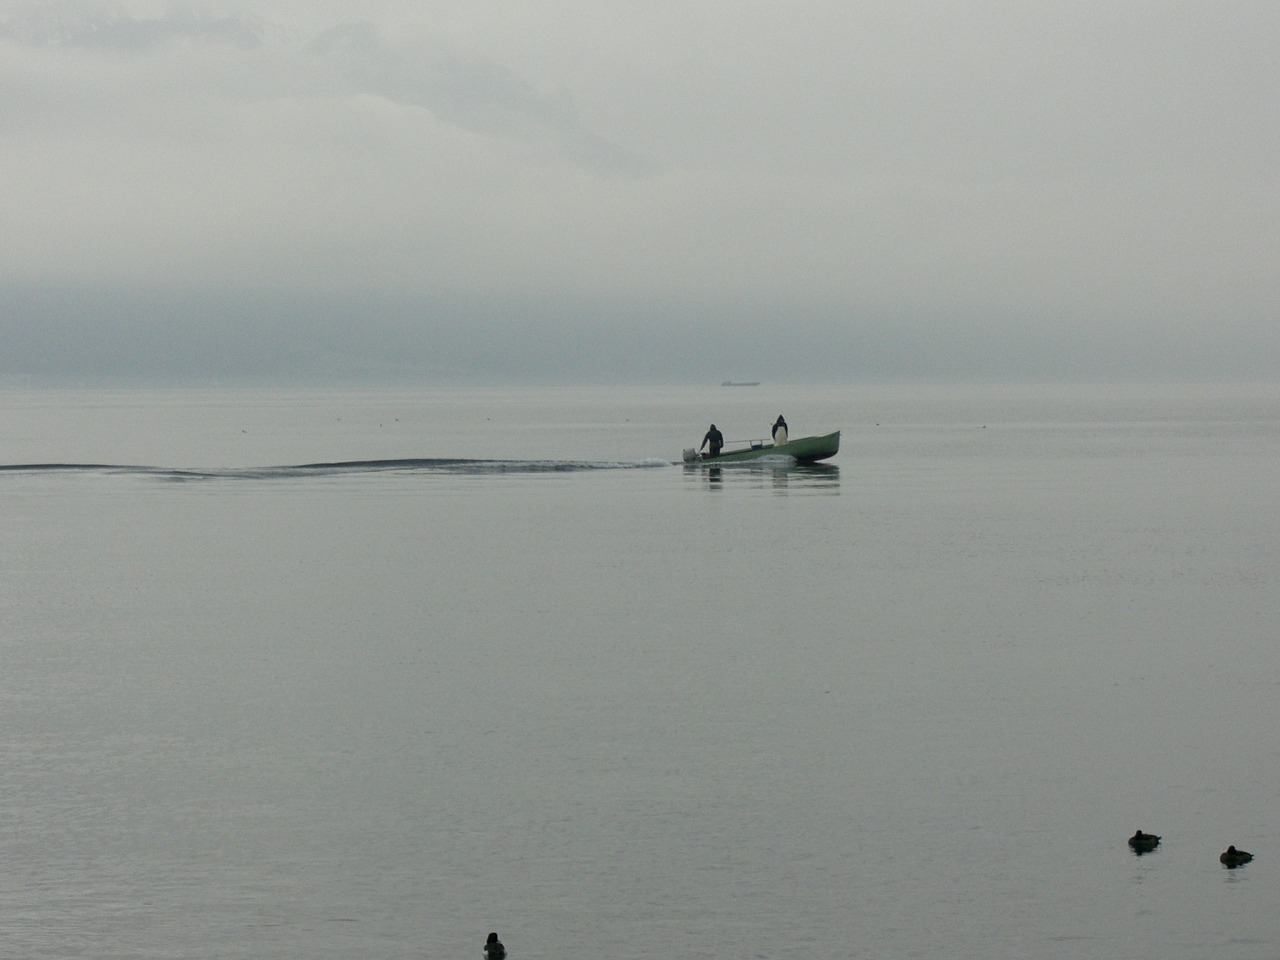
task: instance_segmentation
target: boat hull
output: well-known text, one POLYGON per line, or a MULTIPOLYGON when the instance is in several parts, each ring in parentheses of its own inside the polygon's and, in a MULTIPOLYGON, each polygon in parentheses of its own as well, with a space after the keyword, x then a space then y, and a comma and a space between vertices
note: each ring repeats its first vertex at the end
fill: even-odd
POLYGON ((779 446, 762 442, 743 449, 725 451, 715 457, 695 453, 689 449, 685 453, 685 461, 712 464, 747 461, 771 457, 789 456, 800 463, 813 463, 833 457, 839 450, 840 431, 822 436, 797 438, 779 446))

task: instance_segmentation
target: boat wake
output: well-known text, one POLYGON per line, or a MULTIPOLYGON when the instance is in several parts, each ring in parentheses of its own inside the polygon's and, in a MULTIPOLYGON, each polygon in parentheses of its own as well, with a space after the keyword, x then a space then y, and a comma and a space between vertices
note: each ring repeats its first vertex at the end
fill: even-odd
POLYGON ((173 468, 138 465, 79 463, 43 463, 0 465, 0 475, 27 474, 102 474, 148 476, 176 482, 210 480, 263 480, 394 473, 399 474, 428 474, 479 475, 572 472, 637 469, 672 466, 672 461, 654 458, 634 461, 542 460, 508 460, 453 458, 415 458, 324 462, 283 466, 243 468, 173 468))

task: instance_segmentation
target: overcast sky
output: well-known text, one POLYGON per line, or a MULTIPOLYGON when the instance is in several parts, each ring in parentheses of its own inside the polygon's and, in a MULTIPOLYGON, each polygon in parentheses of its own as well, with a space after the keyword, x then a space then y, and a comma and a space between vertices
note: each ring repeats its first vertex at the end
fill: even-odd
POLYGON ((1280 7, 1274 0, 814 0, 430 0, 203 2, 0 2, 0 379, 324 379, 668 381, 770 380, 1275 378, 1280 366, 1280 7))

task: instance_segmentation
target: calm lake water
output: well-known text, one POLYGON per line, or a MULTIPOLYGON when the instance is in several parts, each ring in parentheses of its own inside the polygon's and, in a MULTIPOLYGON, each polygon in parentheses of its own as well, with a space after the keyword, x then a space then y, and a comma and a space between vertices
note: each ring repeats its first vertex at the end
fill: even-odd
POLYGON ((1280 589, 1280 389, 1270 387, 986 388, 764 387, 373 392, 5 392, 0 407, 0 738, 0 945, 13 958, 478 958, 487 931, 498 930, 515 960, 579 958, 1280 958, 1280 589), (714 471, 677 464, 714 419, 730 440, 762 436, 780 412, 796 436, 842 429, 842 451, 827 467, 743 466, 714 471), (1164 836, 1156 853, 1135 857, 1124 842, 1138 828, 1164 836), (1228 871, 1216 859, 1229 843, 1256 853, 1254 864, 1228 871))

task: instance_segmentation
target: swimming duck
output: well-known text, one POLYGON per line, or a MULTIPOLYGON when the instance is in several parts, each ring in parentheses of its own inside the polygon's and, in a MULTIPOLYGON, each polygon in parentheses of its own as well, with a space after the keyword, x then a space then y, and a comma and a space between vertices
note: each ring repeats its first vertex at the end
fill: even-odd
POLYGON ((505 956, 505 947, 499 940, 496 932, 490 932, 487 938, 484 949, 484 955, 487 960, 504 960, 505 956))
POLYGON ((1146 834, 1139 830, 1127 841, 1129 845, 1136 853, 1140 854, 1153 851, 1160 841, 1160 837, 1152 834, 1146 834))
POLYGON ((1252 854, 1241 850, 1237 850, 1232 844, 1227 850, 1220 855, 1220 862, 1230 868, 1233 868, 1249 862, 1254 858, 1252 854))

